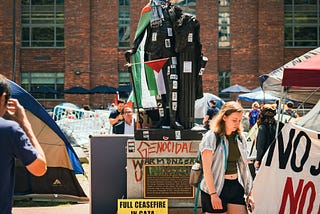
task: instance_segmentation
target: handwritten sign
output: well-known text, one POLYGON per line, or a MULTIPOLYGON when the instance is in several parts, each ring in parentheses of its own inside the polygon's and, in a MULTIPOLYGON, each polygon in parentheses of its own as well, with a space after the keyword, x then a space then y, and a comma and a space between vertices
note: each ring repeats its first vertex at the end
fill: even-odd
POLYGON ((293 123, 287 123, 283 128, 275 144, 272 144, 263 158, 260 169, 255 178, 253 188, 253 192, 255 203, 255 208, 254 213, 277 213, 281 214, 290 213, 301 213, 320 214, 320 164, 319 160, 320 148, 320 136, 319 132, 312 131, 299 126, 293 123))

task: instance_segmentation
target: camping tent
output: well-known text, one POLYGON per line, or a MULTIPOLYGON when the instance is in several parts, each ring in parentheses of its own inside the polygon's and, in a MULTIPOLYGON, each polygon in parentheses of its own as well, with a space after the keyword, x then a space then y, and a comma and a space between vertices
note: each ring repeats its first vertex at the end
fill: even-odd
POLYGON ((195 101, 195 116, 194 114, 195 119, 202 119, 205 117, 207 110, 209 106, 209 102, 210 100, 214 100, 216 101, 216 105, 220 110, 224 102, 220 97, 219 97, 213 94, 209 93, 203 93, 203 97, 195 101))
POLYGON ((261 85, 264 91, 273 95, 277 97, 282 97, 283 92, 285 97, 285 98, 302 102, 304 102, 308 98, 310 99, 306 102, 316 104, 320 97, 320 90, 316 91, 318 86, 313 85, 320 82, 320 68, 319 61, 320 51, 320 47, 315 49, 314 49, 299 57, 298 57, 291 61, 268 74, 259 77, 261 85), (285 76, 285 79, 282 83, 282 81, 285 76), (309 97, 314 92, 313 96, 309 97))
POLYGON ((85 173, 77 156, 69 142, 55 122, 41 105, 27 92, 17 84, 9 80, 9 82, 12 92, 12 97, 18 99, 21 105, 26 109, 26 113, 34 131, 36 136, 40 143, 45 153, 47 161, 48 169, 44 176, 38 177, 31 175, 19 161, 17 161, 16 170, 15 193, 15 197, 22 196, 26 196, 29 198, 57 198, 75 201, 87 201, 88 199, 77 180, 75 173, 85 173))

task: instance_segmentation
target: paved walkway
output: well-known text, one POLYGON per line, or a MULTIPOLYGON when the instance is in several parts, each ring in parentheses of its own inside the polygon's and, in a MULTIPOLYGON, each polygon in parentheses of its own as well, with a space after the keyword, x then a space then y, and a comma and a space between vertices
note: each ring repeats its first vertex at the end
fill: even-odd
POLYGON ((88 204, 84 204, 64 205, 59 206, 43 207, 14 207, 12 213, 15 214, 32 214, 36 213, 43 214, 89 214, 90 212, 90 203, 86 203, 88 204))
MULTIPOLYGON (((32 214, 36 213, 43 214, 90 214, 90 203, 86 204, 82 204, 70 205, 63 206, 49 207, 14 207, 13 210, 13 214, 32 214)), ((193 214, 193 208, 169 208, 169 210, 168 214, 193 214)), ((202 213, 200 207, 197 211, 197 214, 201 214, 202 213)))

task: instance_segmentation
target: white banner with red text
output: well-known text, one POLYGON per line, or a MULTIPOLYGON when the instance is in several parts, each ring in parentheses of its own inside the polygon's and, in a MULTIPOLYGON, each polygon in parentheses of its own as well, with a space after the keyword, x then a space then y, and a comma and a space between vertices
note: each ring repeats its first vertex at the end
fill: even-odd
POLYGON ((293 214, 303 213, 320 214, 320 133, 302 127, 290 122, 285 125, 278 137, 276 143, 272 144, 266 153, 261 163, 261 167, 254 180, 253 193, 255 204, 255 209, 253 213, 261 214, 262 213, 277 213, 281 214, 288 213, 293 214))

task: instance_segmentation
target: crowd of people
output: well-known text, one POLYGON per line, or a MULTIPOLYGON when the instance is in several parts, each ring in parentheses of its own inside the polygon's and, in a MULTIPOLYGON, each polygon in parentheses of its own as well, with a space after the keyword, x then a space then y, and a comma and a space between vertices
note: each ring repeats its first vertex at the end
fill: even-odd
MULTIPOLYGON (((231 101, 227 102, 219 109, 216 105, 215 101, 211 100, 207 111, 203 121, 203 126, 207 130, 203 137, 199 146, 199 151, 201 155, 204 177, 200 184, 202 209, 204 213, 247 213, 248 206, 253 210, 255 206, 254 201, 254 197, 251 192, 253 184, 253 178, 249 166, 246 137, 243 131, 242 121, 245 114, 244 110, 240 103, 236 101, 231 101)), ((46 171, 46 159, 43 151, 32 130, 31 125, 26 116, 24 108, 20 105, 18 100, 10 98, 10 87, 5 77, 0 75, 0 154, 1 159, 0 166, 3 171, 5 176, 0 176, 0 209, 6 213, 10 213, 12 208, 12 203, 14 180, 14 158, 20 159, 29 171, 36 176, 42 176, 46 171)), ((294 118, 299 117, 292 102, 287 102, 282 110, 279 105, 271 104, 265 104, 260 106, 258 102, 254 102, 251 109, 248 113, 250 128, 257 124, 258 128, 255 141, 257 153, 256 159, 253 166, 258 170, 262 159, 268 148, 274 141, 276 137, 277 123, 275 115, 280 112, 294 118)), ((117 106, 109 115, 109 121, 112 127, 114 134, 134 134, 135 126, 134 112, 132 106, 127 104, 124 100, 119 100, 117 106)), ((280 122, 279 131, 284 125, 280 122)))
POLYGON ((112 133, 115 134, 134 134, 135 118, 134 120, 133 114, 133 110, 131 106, 127 104, 124 100, 120 99, 119 98, 117 107, 110 113, 109 118, 109 122, 111 126, 112 124, 112 133))

